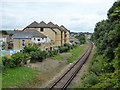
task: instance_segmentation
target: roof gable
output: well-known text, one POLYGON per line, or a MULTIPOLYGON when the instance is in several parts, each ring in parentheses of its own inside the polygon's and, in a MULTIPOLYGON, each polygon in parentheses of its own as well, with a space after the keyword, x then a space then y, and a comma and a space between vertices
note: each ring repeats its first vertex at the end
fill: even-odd
POLYGON ((35 21, 34 22, 27 26, 26 28, 54 28, 52 29, 56 28, 60 30, 61 32, 64 31, 70 31, 66 29, 63 25, 59 27, 58 25, 51 22, 50 21, 47 25, 44 21, 42 21, 39 23, 35 21))
POLYGON ((28 28, 37 27, 38 24, 39 23, 35 21, 33 22, 29 25, 27 26, 28 28))
POLYGON ((42 21, 36 26, 39 27, 48 27, 48 25, 43 21, 42 21))
POLYGON ((62 24, 60 27, 62 30, 70 32, 70 31, 66 29, 62 24))
POLYGON ((64 31, 62 30, 61 30, 59 26, 56 24, 52 24, 54 23, 50 22, 49 21, 48 26, 54 29, 55 28, 56 28, 61 31, 64 31))
POLYGON ((47 25, 52 28, 58 28, 51 22, 50 21, 47 25))

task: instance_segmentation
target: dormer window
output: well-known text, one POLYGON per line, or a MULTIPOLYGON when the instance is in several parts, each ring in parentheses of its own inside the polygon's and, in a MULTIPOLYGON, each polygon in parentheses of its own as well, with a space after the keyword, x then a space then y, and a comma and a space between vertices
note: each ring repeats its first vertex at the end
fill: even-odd
POLYGON ((40 30, 42 33, 44 31, 42 27, 40 30))
POLYGON ((40 41, 40 39, 37 40, 40 41))

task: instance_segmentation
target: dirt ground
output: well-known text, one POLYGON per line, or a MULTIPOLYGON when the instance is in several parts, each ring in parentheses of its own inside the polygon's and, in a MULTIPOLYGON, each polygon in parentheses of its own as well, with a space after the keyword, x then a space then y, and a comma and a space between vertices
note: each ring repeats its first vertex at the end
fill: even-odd
MULTIPOLYGON (((67 66, 66 61, 67 60, 55 60, 48 58, 44 60, 42 61, 44 62, 31 63, 28 65, 27 66, 27 67, 31 67, 31 68, 39 70, 39 72, 37 76, 37 82, 35 83, 30 84, 32 85, 27 85, 26 88, 41 88, 45 87, 46 84, 50 82, 53 78, 55 76, 63 69, 67 66)), ((71 55, 68 53, 63 53, 59 55, 61 55, 63 54, 63 55, 67 54, 65 55, 71 55)))
MULTIPOLYGON (((63 70, 67 68, 71 65, 70 64, 68 65, 66 64, 67 60, 63 59, 65 60, 55 60, 48 58, 44 60, 42 61, 44 62, 39 62, 26 65, 28 66, 26 67, 31 67, 31 68, 39 70, 39 72, 37 76, 37 82, 33 83, 29 85, 26 85, 25 88, 44 88, 56 77, 62 72, 65 71, 63 70)), ((61 53, 58 55, 66 55, 71 56, 71 54, 69 53, 61 53)), ((87 44, 83 45, 86 47, 87 47, 87 44)))

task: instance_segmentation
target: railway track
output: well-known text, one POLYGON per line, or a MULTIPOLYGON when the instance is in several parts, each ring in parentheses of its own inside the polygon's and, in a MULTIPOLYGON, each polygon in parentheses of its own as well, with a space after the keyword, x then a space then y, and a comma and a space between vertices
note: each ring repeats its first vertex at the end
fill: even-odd
POLYGON ((93 45, 90 41, 89 43, 89 47, 88 48, 82 55, 69 69, 58 79, 51 85, 50 85, 46 88, 49 88, 49 90, 57 88, 60 88, 62 90, 67 89, 67 88, 76 75, 79 71, 88 58, 92 50, 93 46, 93 45))

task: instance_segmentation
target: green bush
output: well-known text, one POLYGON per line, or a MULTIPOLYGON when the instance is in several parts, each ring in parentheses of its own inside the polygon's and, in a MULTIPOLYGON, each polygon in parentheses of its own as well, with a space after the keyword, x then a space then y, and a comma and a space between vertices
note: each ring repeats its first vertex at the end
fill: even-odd
POLYGON ((38 62, 36 61, 42 62, 45 57, 45 53, 40 50, 37 51, 33 52, 35 51, 30 52, 31 60, 30 62, 34 62, 32 63, 38 62))
POLYGON ((50 57, 54 55, 54 53, 52 51, 48 51, 50 57))
POLYGON ((11 58, 7 58, 6 56, 2 57, 3 68, 13 68, 19 66, 20 66, 21 62, 23 58, 23 54, 22 56, 20 53, 16 53, 12 55, 11 58))
MULTIPOLYGON (((83 82, 86 84, 93 85, 97 84, 99 81, 98 77, 93 73, 92 74, 90 73, 88 74, 87 75, 84 80, 83 82)), ((87 87, 87 86, 86 85, 86 87, 87 87)))
POLYGON ((52 52, 54 55, 57 55, 57 50, 54 49, 52 52))
POLYGON ((34 51, 39 50, 39 47, 35 45, 36 46, 25 46, 23 50, 23 53, 29 53, 33 51, 36 52, 34 51))
POLYGON ((99 75, 102 71, 102 65, 101 64, 103 63, 99 63, 99 62, 94 56, 89 63, 88 68, 88 72, 91 73, 91 72, 97 74, 95 75, 99 75))
POLYGON ((17 67, 17 66, 14 60, 12 59, 14 58, 8 58, 8 60, 7 64, 8 62, 7 66, 11 68, 13 68, 17 67))
POLYGON ((67 43, 65 43, 64 46, 69 46, 69 44, 67 43))
POLYGON ((11 56, 11 57, 13 61, 13 64, 14 62, 16 66, 20 66, 22 61, 24 58, 24 54, 20 53, 22 52, 18 52, 14 54, 11 56))
POLYGON ((36 62, 38 57, 38 53, 37 53, 33 51, 31 53, 30 51, 31 60, 29 61, 35 63, 36 62))
POLYGON ((7 64, 7 59, 9 59, 5 56, 2 57, 2 62, 3 68, 5 68, 7 64))
POLYGON ((58 51, 54 49, 54 50, 51 51, 51 50, 48 51, 47 56, 52 57, 50 56, 57 55, 58 51))
POLYGON ((41 51, 37 51, 38 53, 38 59, 40 63, 41 61, 42 63, 43 59, 45 59, 46 52, 41 51))
POLYGON ((77 48, 77 45, 73 44, 72 47, 73 48, 77 48))
POLYGON ((97 84, 99 81, 98 77, 93 73, 87 73, 83 75, 79 83, 77 83, 79 84, 74 87, 78 88, 88 88, 92 86, 93 85, 97 84))
POLYGON ((31 60, 31 56, 27 53, 24 53, 24 58, 22 62, 22 64, 27 64, 27 61, 31 60))
MULTIPOLYGON (((30 57, 30 62, 33 62, 34 63, 38 61, 40 62, 49 55, 48 54, 46 51, 41 51, 38 46, 25 46, 23 50, 24 55, 25 54, 28 53, 30 57)), ((25 60, 24 59, 24 61, 25 61, 25 60)))
POLYGON ((65 43, 64 46, 68 47, 69 50, 77 47, 77 45, 73 44, 74 45, 70 45, 67 43, 65 43))
POLYGON ((91 72, 96 73, 94 74, 98 75, 102 72, 101 65, 97 62, 96 62, 90 67, 89 65, 88 71, 91 72))
POLYGON ((48 56, 48 52, 44 50, 43 52, 44 58, 47 58, 48 56))
POLYGON ((69 50, 67 46, 62 46, 59 48, 60 52, 60 53, 65 52, 67 52, 69 50))
POLYGON ((12 68, 16 67, 16 65, 13 60, 12 58, 8 58, 5 56, 3 57, 2 57, 3 69, 8 68, 12 68))

